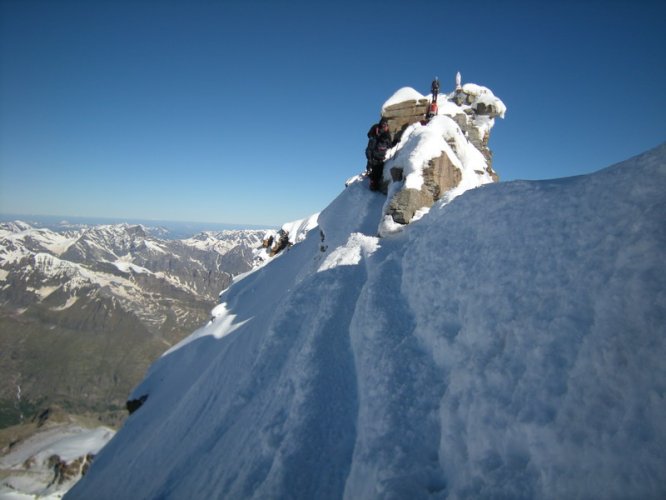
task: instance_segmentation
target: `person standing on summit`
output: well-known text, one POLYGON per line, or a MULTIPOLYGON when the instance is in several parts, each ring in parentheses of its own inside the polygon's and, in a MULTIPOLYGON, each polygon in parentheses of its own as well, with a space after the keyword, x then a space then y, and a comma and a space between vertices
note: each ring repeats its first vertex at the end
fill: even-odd
POLYGON ((440 84, 437 76, 436 76, 431 85, 432 98, 432 102, 436 103, 437 101, 439 91, 440 87, 440 84))

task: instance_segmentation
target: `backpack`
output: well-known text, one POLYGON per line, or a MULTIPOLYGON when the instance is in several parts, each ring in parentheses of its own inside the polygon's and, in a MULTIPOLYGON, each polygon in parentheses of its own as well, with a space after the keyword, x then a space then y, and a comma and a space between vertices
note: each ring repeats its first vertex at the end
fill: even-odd
POLYGON ((374 150, 377 143, 377 138, 376 136, 372 136, 369 140, 365 151, 366 159, 370 161, 373 157, 374 150))
POLYGON ((375 147, 372 152, 372 158, 375 160, 383 161, 385 158, 388 149, 388 145, 383 141, 377 141, 375 147))

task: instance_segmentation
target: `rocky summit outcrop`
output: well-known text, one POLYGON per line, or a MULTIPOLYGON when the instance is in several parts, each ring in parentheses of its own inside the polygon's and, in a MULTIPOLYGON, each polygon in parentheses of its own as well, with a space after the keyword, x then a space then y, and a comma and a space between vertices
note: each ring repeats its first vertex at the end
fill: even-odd
POLYGON ((382 117, 387 118, 389 126, 389 131, 394 138, 399 137, 409 125, 424 119, 430 103, 430 99, 423 96, 415 90, 409 87, 404 87, 394 94, 382 107, 382 117))
POLYGON ((439 94, 437 101, 437 114, 429 120, 426 115, 432 101, 432 95, 424 96, 412 88, 406 87, 399 90, 385 102, 382 108, 382 117, 387 118, 395 146, 387 153, 381 190, 388 195, 384 210, 384 217, 379 228, 380 235, 394 232, 404 225, 410 223, 419 213, 428 209, 441 198, 451 199, 468 189, 500 180, 492 164, 493 155, 488 145, 490 133, 496 117, 504 117, 507 106, 487 88, 473 83, 458 87, 449 94, 439 94))
POLYGON ((496 183, 499 179, 499 175, 492 169, 492 152, 488 146, 490 131, 496 117, 504 117, 506 106, 486 88, 471 84, 468 84, 449 95, 449 100, 457 105, 464 112, 454 114, 453 118, 469 140, 486 158, 488 171, 496 183))

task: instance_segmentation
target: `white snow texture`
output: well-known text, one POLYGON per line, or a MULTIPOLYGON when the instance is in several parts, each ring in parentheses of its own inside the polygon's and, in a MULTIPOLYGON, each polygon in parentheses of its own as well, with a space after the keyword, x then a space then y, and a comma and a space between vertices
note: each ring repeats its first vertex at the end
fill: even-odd
POLYGON ((444 498, 666 498, 666 144, 644 154, 590 175, 554 180, 491 184, 467 191, 448 204, 438 203, 424 216, 393 237, 375 238, 385 197, 368 191, 366 182, 354 181, 319 215, 318 225, 304 240, 224 291, 215 319, 155 363, 131 397, 149 397, 98 456, 89 473, 67 494, 67 499, 170 498, 210 499, 281 498, 307 499, 444 498))

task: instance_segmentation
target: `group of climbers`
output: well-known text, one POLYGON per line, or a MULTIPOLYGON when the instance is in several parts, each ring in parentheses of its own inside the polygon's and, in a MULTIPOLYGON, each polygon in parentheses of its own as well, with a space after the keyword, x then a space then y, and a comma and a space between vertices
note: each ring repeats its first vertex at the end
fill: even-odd
MULTIPOLYGON (((365 152, 367 160, 366 172, 369 178, 370 190, 375 191, 380 188, 381 180, 383 173, 383 168, 387 151, 397 143, 397 138, 392 140, 387 117, 382 117, 379 123, 374 124, 367 133, 368 143, 365 152)), ((424 123, 428 121, 434 116, 438 114, 437 98, 439 93, 440 85, 438 78, 436 76, 431 85, 432 99, 427 111, 424 123)))

